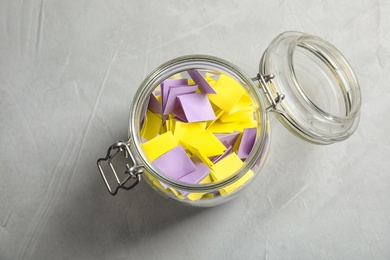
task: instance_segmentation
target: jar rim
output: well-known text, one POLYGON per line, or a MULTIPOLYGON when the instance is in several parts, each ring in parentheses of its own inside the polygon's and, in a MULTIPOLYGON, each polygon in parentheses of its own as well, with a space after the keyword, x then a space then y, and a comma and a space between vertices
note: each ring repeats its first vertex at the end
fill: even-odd
MULTIPOLYGON (((324 116, 338 120, 346 120, 353 119, 359 111, 360 107, 360 102, 346 102, 348 108, 345 115, 338 115, 325 111, 314 104, 302 89, 296 74, 294 66, 294 53, 298 47, 302 47, 310 51, 314 55, 318 57, 331 68, 332 72, 336 75, 336 70, 341 69, 346 74, 345 76, 348 80, 349 89, 352 91, 356 91, 359 87, 356 77, 351 67, 345 58, 338 49, 331 44, 318 37, 310 35, 301 35, 296 41, 290 45, 290 50, 291 54, 287 57, 291 57, 290 63, 292 75, 297 88, 301 90, 300 92, 310 105, 314 106, 314 109, 320 113, 324 113, 324 116)), ((349 90, 343 88, 343 94, 347 96, 347 91, 349 90)))
POLYGON ((176 58, 166 62, 158 67, 145 78, 134 97, 130 110, 129 121, 129 140, 131 145, 135 147, 136 156, 147 172, 160 181, 171 187, 192 192, 211 192, 229 185, 233 183, 242 177, 252 168, 259 163, 259 157, 261 153, 264 159, 267 154, 263 150, 269 146, 269 133, 268 114, 266 113, 264 101, 258 89, 250 77, 245 74, 242 70, 233 64, 225 60, 213 56, 205 55, 197 55, 193 54, 176 58), (226 73, 230 76, 232 76, 251 91, 252 96, 259 107, 257 110, 258 116, 258 137, 257 137, 251 153, 244 163, 243 167, 231 176, 223 180, 217 182, 201 184, 191 184, 178 181, 170 178, 161 173, 147 160, 145 155, 141 146, 140 129, 140 125, 139 120, 144 106, 153 90, 164 80, 176 74, 191 69, 211 69, 226 73))
MULTIPOLYGON (((359 120, 361 101, 360 88, 356 77, 350 65, 338 49, 328 42, 318 37, 300 32, 289 31, 281 34, 274 38, 262 56, 259 69, 261 73, 266 74, 273 73, 275 77, 270 87, 273 92, 283 93, 286 97, 276 115, 283 125, 296 135, 305 140, 318 144, 329 144, 346 139, 356 130, 359 120), (319 106, 307 92, 303 87, 302 78, 298 77, 297 70, 303 70, 299 66, 306 67, 310 65, 314 65, 309 68, 311 75, 304 75, 308 78, 314 77, 310 85, 311 91, 320 91, 322 87, 324 92, 329 93, 323 97, 329 100, 329 107, 339 107, 339 114, 333 113, 319 106), (316 77, 324 79, 320 82, 316 82, 316 77)), ((319 96, 314 96, 317 101, 319 96)))

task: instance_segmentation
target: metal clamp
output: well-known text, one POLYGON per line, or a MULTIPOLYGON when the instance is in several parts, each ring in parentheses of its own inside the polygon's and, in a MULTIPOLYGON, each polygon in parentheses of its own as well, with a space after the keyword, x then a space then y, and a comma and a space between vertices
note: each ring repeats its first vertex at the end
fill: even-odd
POLYGON ((136 165, 136 163, 129 148, 129 144, 121 141, 115 143, 108 148, 106 158, 100 158, 97 160, 97 164, 99 171, 108 190, 111 195, 116 195, 119 189, 129 190, 135 187, 139 183, 141 179, 141 175, 143 172, 142 166, 136 165), (126 169, 124 173, 128 176, 124 180, 120 180, 114 167, 112 163, 113 158, 121 152, 124 152, 126 157, 130 160, 131 164, 126 164, 126 169), (105 174, 102 168, 101 163, 103 161, 107 161, 117 182, 117 187, 112 188, 108 182, 105 174), (126 183, 132 178, 132 182, 126 183), (115 152, 111 153, 112 150, 115 150, 115 152))
POLYGON ((253 81, 258 81, 259 83, 260 88, 264 91, 264 93, 268 100, 271 105, 265 109, 268 112, 280 112, 278 113, 282 112, 276 108, 282 102, 285 97, 285 95, 278 92, 275 94, 277 95, 274 99, 271 93, 271 92, 268 87, 268 82, 272 82, 272 80, 275 76, 273 74, 265 75, 258 73, 256 77, 252 78, 253 81))

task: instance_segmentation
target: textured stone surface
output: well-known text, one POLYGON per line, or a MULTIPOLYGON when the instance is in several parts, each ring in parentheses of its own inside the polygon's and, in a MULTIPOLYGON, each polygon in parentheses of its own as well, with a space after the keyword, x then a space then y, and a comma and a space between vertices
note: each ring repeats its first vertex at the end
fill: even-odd
POLYGON ((389 121, 390 101, 389 75, 390 63, 390 2, 385 0, 373 1, 233 1, 175 1, 85 0, 73 1, 51 0, 1 0, 0 8, 0 259, 390 259, 390 125, 389 121), (328 146, 316 146, 297 139, 272 118, 271 148, 266 165, 253 184, 234 200, 217 208, 203 209, 185 207, 159 196, 144 182, 131 192, 121 192, 114 198, 108 194, 97 172, 96 159, 105 155, 107 147, 117 140, 127 140, 129 106, 140 83, 155 67, 172 58, 195 53, 214 55, 232 62, 252 76, 256 75, 260 57, 270 41, 278 34, 287 30, 297 30, 317 35, 331 42, 341 50, 355 70, 361 85, 363 100, 360 125, 356 133, 346 141, 328 146))

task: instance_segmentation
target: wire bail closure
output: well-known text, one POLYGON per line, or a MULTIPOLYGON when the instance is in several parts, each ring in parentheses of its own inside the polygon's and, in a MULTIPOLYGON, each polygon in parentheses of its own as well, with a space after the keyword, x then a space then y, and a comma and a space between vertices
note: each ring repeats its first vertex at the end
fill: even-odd
POLYGON ((263 91, 268 100, 271 105, 266 108, 267 113, 268 112, 273 112, 284 113, 276 108, 282 102, 285 97, 285 95, 278 92, 275 94, 277 95, 274 99, 268 87, 268 82, 272 82, 272 80, 275 76, 273 74, 263 75, 259 73, 258 73, 256 77, 252 78, 252 81, 257 81, 259 82, 259 86, 263 91))
POLYGON ((142 166, 136 164, 136 162, 129 148, 129 144, 122 141, 118 141, 120 142, 115 143, 108 148, 107 152, 106 157, 97 159, 97 164, 99 171, 108 190, 111 195, 116 195, 119 189, 129 190, 135 187, 139 183, 141 179, 141 175, 143 172, 142 166), (120 180, 112 162, 115 156, 116 156, 121 152, 125 152, 125 158, 128 158, 131 164, 125 164, 126 169, 123 173, 128 176, 122 180, 120 180), (101 163, 103 161, 107 161, 115 178, 117 186, 111 187, 107 180, 106 175, 103 170, 101 163), (134 182, 129 182, 131 178, 134 182), (114 154, 111 150, 115 150, 114 154))

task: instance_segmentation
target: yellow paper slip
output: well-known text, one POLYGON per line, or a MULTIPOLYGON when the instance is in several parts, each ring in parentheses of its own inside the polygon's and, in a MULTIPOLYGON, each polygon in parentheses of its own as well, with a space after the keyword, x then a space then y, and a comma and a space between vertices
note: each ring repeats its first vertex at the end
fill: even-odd
MULTIPOLYGON (((170 190, 176 197, 177 197, 181 199, 187 198, 190 200, 194 201, 202 198, 203 197, 211 198, 215 195, 214 194, 200 193, 189 193, 185 196, 184 196, 177 190, 171 187, 170 187, 166 189, 170 190)), ((200 182, 201 184, 213 182, 211 175, 208 175, 200 182)), ((162 187, 162 186, 160 183, 159 185, 162 187)))
POLYGON ((243 163, 236 153, 231 153, 231 154, 227 156, 220 161, 214 164, 211 168, 211 174, 214 180, 217 181, 223 180, 229 177, 235 173, 242 167, 243 163))
POLYGON ((169 187, 168 190, 169 190, 177 197, 181 199, 184 199, 184 196, 177 190, 171 187, 169 187))
POLYGON ((215 135, 210 132, 206 131, 206 132, 198 134, 182 140, 184 147, 187 144, 192 147, 197 149, 200 153, 206 156, 213 156, 223 154, 223 153, 226 149, 226 148, 219 140, 215 135))
POLYGON ((228 122, 224 123, 219 120, 216 121, 207 128, 207 131, 214 133, 231 133, 236 130, 237 126, 238 126, 239 122, 228 122))
POLYGON ((182 79, 183 77, 181 73, 177 73, 173 75, 168 79, 182 79))
POLYGON ((165 188, 157 179, 153 177, 149 174, 148 173, 148 177, 152 182, 154 186, 153 188, 155 189, 157 188, 163 190, 165 190, 165 188))
POLYGON ((141 131, 141 136, 148 140, 150 140, 154 138, 159 132, 161 128, 162 124, 162 122, 161 118, 152 112, 148 109, 146 112, 146 116, 145 118, 143 127, 141 131))
POLYGON ((247 110, 249 106, 252 109, 254 109, 254 106, 253 101, 247 92, 244 92, 244 93, 235 105, 229 112, 230 113, 234 113, 240 110, 247 110))
POLYGON ((187 144, 185 145, 184 145, 192 154, 197 156, 201 161, 209 167, 210 167, 215 164, 205 155, 200 152, 195 148, 187 144))
POLYGON ((212 178, 211 174, 207 175, 201 182, 200 180, 200 184, 204 184, 214 182, 213 177, 212 178))
POLYGON ((209 127, 213 124, 218 121, 219 122, 220 122, 219 118, 224 114, 224 111, 220 109, 217 106, 214 111, 214 112, 216 116, 217 117, 213 120, 207 122, 207 127, 209 127))
POLYGON ((252 110, 245 110, 243 111, 238 111, 234 113, 230 114, 225 113, 221 116, 220 121, 223 122, 234 122, 249 121, 254 119, 254 111, 252 110))
POLYGON ((235 79, 224 74, 221 74, 220 76, 213 86, 213 87, 217 94, 209 94, 208 96, 210 101, 217 106, 227 112, 231 111, 233 107, 234 107, 244 94, 245 90, 235 79))
POLYGON ((173 134, 175 138, 175 139, 179 141, 186 138, 190 138, 195 135, 205 132, 206 124, 206 122, 201 122, 187 123, 179 121, 177 121, 176 120, 173 134))
POLYGON ((203 197, 204 194, 205 196, 205 193, 191 193, 187 195, 187 198, 192 201, 198 200, 203 197))
MULTIPOLYGON (((191 193, 187 195, 187 198, 192 201, 197 200, 203 197, 206 198, 211 198, 215 195, 212 194, 202 193, 191 193)), ((200 183, 201 184, 209 183, 213 182, 213 180, 211 175, 207 175, 200 183)))
POLYGON ((216 196, 212 193, 207 193, 203 195, 202 199, 210 199, 215 197, 216 196))
POLYGON ((233 146, 233 152, 237 153, 240 145, 241 143, 243 132, 241 132, 238 137, 236 141, 233 146))
POLYGON ((177 120, 173 117, 175 116, 169 115, 168 119, 166 119, 165 123, 165 127, 166 131, 162 132, 163 133, 167 131, 172 131, 170 132, 174 133, 175 124, 177 120))
POLYGON ((238 188, 245 184, 248 180, 252 178, 254 174, 252 170, 249 170, 248 172, 237 181, 234 183, 220 190, 220 194, 223 196, 233 192, 234 191, 238 188))
POLYGON ((258 121, 254 120, 250 120, 252 121, 240 122, 236 127, 236 131, 243 132, 244 129, 247 128, 256 128, 261 127, 258 125, 260 125, 258 121))
POLYGON ((165 153, 174 148, 178 145, 178 143, 175 139, 172 134, 173 133, 169 131, 152 139, 142 144, 143 150, 144 148, 145 153, 150 161, 153 161, 165 153))

